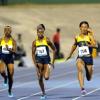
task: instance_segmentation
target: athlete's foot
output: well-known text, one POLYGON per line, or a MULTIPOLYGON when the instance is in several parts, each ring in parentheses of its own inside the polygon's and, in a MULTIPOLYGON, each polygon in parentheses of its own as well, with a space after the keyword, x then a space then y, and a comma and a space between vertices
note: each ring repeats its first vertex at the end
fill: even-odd
POLYGON ((81 90, 81 94, 84 95, 87 93, 85 89, 83 87, 81 90))
POLYGON ((12 98, 13 97, 14 97, 12 92, 8 92, 8 97, 12 98))
POLYGON ((42 95, 40 99, 42 100, 46 100, 46 95, 44 95, 46 94, 42 95))
POLYGON ((8 83, 7 82, 7 75, 5 79, 4 78, 4 82, 3 86, 6 87, 7 87, 8 83))

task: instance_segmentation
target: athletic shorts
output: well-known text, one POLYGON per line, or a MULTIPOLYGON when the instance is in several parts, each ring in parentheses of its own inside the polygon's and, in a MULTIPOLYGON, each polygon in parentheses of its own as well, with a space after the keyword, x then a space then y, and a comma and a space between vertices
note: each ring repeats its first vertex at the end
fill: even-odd
POLYGON ((1 54, 1 60, 6 64, 14 64, 14 59, 13 54, 1 54))
POLYGON ((36 62, 38 63, 45 64, 49 64, 50 62, 50 57, 46 58, 42 58, 36 57, 36 62))
POLYGON ((79 58, 83 60, 86 65, 93 65, 93 59, 90 55, 90 57, 77 57, 77 60, 79 58))

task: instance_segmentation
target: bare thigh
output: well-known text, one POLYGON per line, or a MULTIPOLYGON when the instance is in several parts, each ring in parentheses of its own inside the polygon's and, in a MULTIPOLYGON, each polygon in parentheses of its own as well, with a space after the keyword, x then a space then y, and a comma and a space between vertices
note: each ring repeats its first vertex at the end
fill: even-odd
POLYGON ((7 70, 8 69, 9 74, 13 76, 14 72, 14 64, 8 64, 7 68, 8 66, 7 70))
POLYGON ((81 71, 82 72, 84 68, 84 64, 85 65, 83 60, 79 58, 77 59, 77 63, 76 63, 78 71, 81 71))
POLYGON ((0 60, 0 73, 4 72, 5 70, 5 66, 4 62, 0 60))

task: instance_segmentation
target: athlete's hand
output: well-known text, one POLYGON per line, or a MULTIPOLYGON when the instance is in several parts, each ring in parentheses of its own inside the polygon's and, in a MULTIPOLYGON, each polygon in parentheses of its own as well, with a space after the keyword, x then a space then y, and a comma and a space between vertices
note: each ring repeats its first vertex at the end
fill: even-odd
POLYGON ((88 28, 88 32, 92 33, 93 32, 91 28, 88 28))
POLYGON ((54 64, 52 64, 53 70, 55 68, 54 64))
POLYGON ((38 67, 38 64, 36 63, 33 64, 37 67, 38 67))
POLYGON ((51 65, 53 68, 54 69, 55 68, 54 63, 51 63, 51 65))
POLYGON ((64 60, 66 61, 70 59, 71 57, 71 55, 70 55, 64 60))

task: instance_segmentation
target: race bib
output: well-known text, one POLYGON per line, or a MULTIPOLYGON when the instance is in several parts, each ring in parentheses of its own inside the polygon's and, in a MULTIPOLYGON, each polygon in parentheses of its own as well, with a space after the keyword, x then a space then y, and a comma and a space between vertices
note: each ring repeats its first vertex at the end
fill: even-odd
MULTIPOLYGON (((7 54, 9 54, 9 52, 6 47, 7 46, 2 46, 2 53, 7 54)), ((7 47, 10 48, 12 48, 12 46, 7 47)))
POLYGON ((47 54, 46 47, 38 47, 37 46, 36 51, 37 56, 46 56, 47 54))
POLYGON ((78 50, 79 54, 80 57, 85 56, 90 54, 88 46, 83 46, 78 48, 80 49, 78 50))

